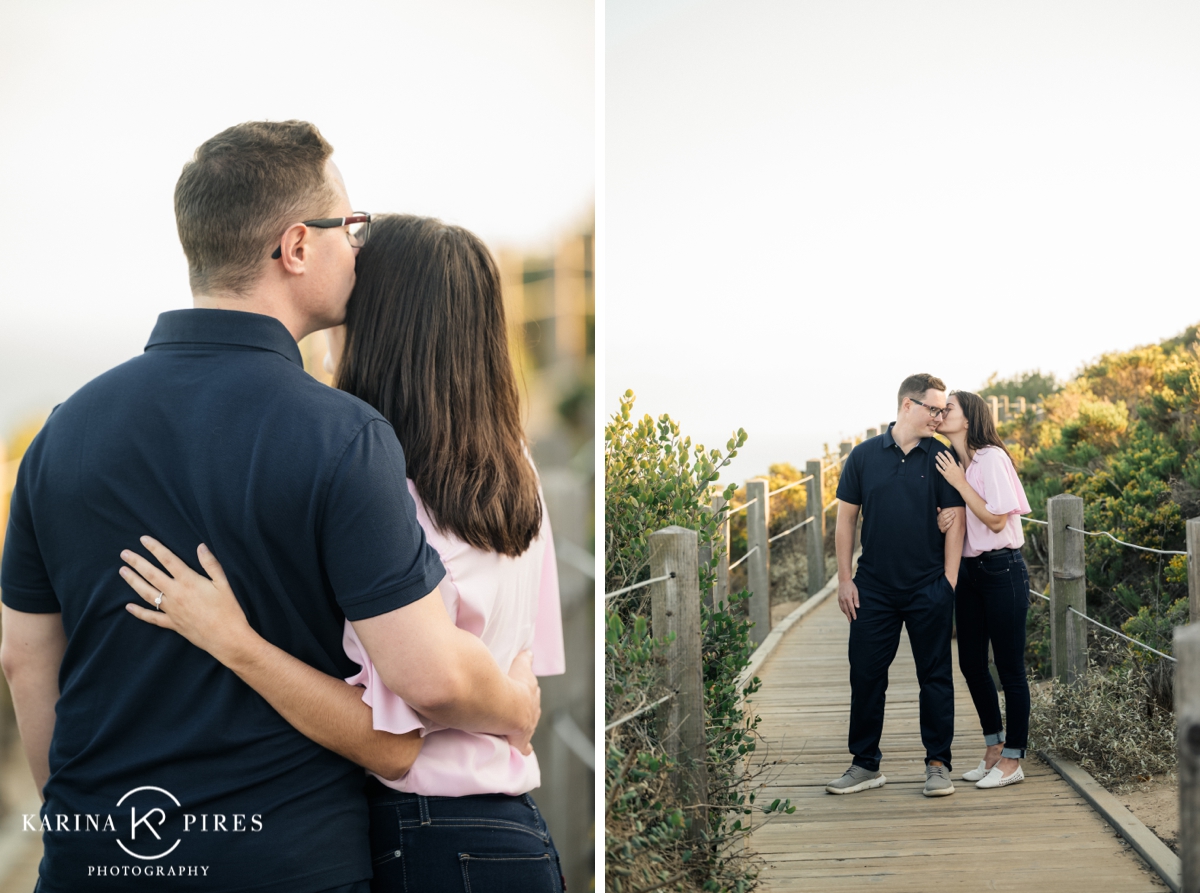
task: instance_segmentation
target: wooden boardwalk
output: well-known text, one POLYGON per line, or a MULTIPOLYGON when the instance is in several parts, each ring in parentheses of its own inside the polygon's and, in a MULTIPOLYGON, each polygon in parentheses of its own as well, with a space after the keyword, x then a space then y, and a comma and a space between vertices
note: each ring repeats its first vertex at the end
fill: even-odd
POLYGON ((1023 762, 1026 781, 1003 789, 982 791, 957 776, 977 764, 983 750, 982 735, 965 683, 955 666, 956 717, 954 751, 955 794, 940 798, 924 798, 924 751, 920 744, 916 676, 907 636, 903 636, 890 678, 880 766, 889 780, 883 788, 844 796, 827 795, 823 786, 843 773, 851 759, 846 748, 850 696, 847 657, 848 625, 833 595, 790 629, 757 673, 764 684, 753 700, 769 759, 783 761, 767 770, 770 780, 759 802, 790 797, 796 813, 772 819, 755 831, 750 843, 765 861, 761 891, 893 891, 897 893, 951 893, 955 891, 1049 891, 1053 893, 1132 893, 1167 890, 1166 885, 1087 803, 1051 769, 1033 756, 1023 762))

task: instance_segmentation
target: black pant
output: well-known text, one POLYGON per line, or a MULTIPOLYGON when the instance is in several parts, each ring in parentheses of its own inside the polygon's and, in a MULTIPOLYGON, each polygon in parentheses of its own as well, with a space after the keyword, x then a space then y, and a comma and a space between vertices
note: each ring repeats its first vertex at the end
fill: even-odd
POLYGON ((876 772, 882 755, 879 746, 883 725, 888 672, 898 647, 902 624, 907 628, 920 686, 920 729, 927 760, 938 760, 950 769, 954 721, 954 701, 951 654, 951 633, 954 592, 944 574, 918 591, 906 594, 886 593, 860 588, 857 617, 850 625, 849 657, 852 696, 848 746, 856 765, 876 772))
POLYGON ((989 743, 1005 742, 1004 756, 1023 759, 1027 745, 1030 707, 1030 697, 1024 660, 1029 592, 1028 572, 1020 550, 1004 550, 964 559, 956 596, 956 603, 960 668, 966 680, 986 738, 989 743), (988 641, 1005 695, 1008 728, 1005 734, 995 684, 988 670, 988 641))
POLYGON ((558 855, 541 815, 530 795, 512 796, 495 794, 452 797, 416 795, 395 791, 370 778, 367 785, 374 878, 370 886, 373 893, 529 893, 562 893, 563 885, 558 855))

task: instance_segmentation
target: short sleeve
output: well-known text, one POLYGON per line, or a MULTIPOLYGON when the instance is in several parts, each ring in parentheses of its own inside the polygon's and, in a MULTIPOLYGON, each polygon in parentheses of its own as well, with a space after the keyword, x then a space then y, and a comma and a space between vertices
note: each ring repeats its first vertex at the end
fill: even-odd
POLYGON ((951 450, 943 448, 935 451, 930 464, 932 475, 936 477, 935 489, 939 507, 943 508, 956 507, 965 507, 966 503, 962 496, 946 479, 936 468, 936 457, 939 452, 947 452, 953 460, 956 456, 951 450))
POLYGON ((861 445, 852 450, 843 464, 836 492, 836 498, 844 502, 855 505, 862 505, 861 478, 859 463, 861 445))
POLYGON ((53 587, 36 538, 31 497, 29 467, 35 447, 31 445, 23 459, 11 499, 8 522, 0 570, 0 601, 9 608, 26 613, 60 613, 62 608, 53 587))
POLYGON ((981 449, 975 456, 975 460, 980 466, 985 504, 988 511, 996 515, 1025 514, 1031 511, 1025 493, 1011 461, 1004 451, 995 447, 981 449))
POLYGON ((555 546, 543 499, 543 523, 540 535, 546 539, 540 579, 538 605, 534 629, 532 671, 537 676, 559 675, 565 673, 565 653, 555 546))
POLYGON ((344 626, 343 647, 348 657, 362 668, 359 673, 347 678, 345 682, 364 688, 362 699, 372 710, 372 728, 400 735, 417 730, 422 737, 432 732, 447 728, 422 716, 388 688, 379 676, 372 662, 351 624, 348 620, 344 626))
POLYGON ((361 620, 381 615, 416 601, 433 591, 446 573, 435 550, 429 546, 417 520, 415 505, 407 487, 403 452, 391 426, 381 419, 369 421, 345 450, 330 484, 320 522, 319 541, 323 563, 338 603, 349 620, 361 620))

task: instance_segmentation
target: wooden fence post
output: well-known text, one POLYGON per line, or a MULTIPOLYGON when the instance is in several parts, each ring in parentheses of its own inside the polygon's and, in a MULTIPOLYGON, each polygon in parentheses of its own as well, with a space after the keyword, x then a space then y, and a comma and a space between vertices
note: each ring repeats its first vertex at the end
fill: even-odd
POLYGON ((853 440, 839 442, 839 456, 844 459, 844 457, 848 456, 854 446, 853 440))
POLYGON ((658 639, 674 632, 674 640, 665 648, 667 685, 675 695, 660 711, 664 721, 663 745, 667 753, 680 762, 674 782, 684 802, 700 805, 694 828, 705 828, 704 806, 707 796, 704 725, 704 701, 699 579, 697 571, 698 553, 697 531, 671 526, 650 534, 651 577, 663 576, 673 572, 676 577, 651 585, 652 635, 658 639))
MULTIPOLYGON (((717 525, 717 538, 714 544, 714 548, 718 548, 720 552, 715 581, 710 596, 710 605, 714 610, 720 602, 727 601, 729 594, 729 526, 728 515, 726 512, 725 519, 717 525)), ((715 516, 721 514, 728 501, 722 496, 713 496, 711 503, 711 510, 715 516)))
POLYGON ((1068 683, 1083 675, 1087 667, 1085 620, 1068 612, 1068 607, 1086 615, 1084 537, 1079 531, 1084 529, 1083 500, 1077 496, 1062 493, 1047 501, 1050 559, 1052 662, 1053 675, 1063 682, 1068 683), (1077 528, 1070 532, 1067 527, 1077 528))
POLYGON ((1200 620, 1200 518, 1193 518, 1186 521, 1187 565, 1189 601, 1189 622, 1194 624, 1200 620))
POLYGON ((1015 413, 1023 417, 1027 410, 1027 404, 1026 399, 1024 396, 1016 398, 1016 408, 1015 413))
POLYGON ((1200 890, 1200 625, 1192 624, 1175 628, 1173 651, 1178 661, 1175 671, 1174 684, 1177 737, 1179 799, 1179 841, 1182 866, 1182 890, 1188 893, 1200 890))
POLYGON ((769 480, 761 478, 747 480, 746 491, 747 500, 754 502, 747 508, 747 550, 758 549, 746 559, 747 569, 747 587, 751 594, 748 607, 748 617, 755 624, 749 633, 755 644, 762 644, 770 631, 769 571, 768 534, 770 511, 768 495, 769 480))
POLYGON ((986 398, 994 424, 999 424, 1000 420, 998 398, 994 395, 986 398))
POLYGON ((867 428, 865 433, 866 439, 870 439, 878 436, 879 432, 878 428, 867 428))
POLYGON ((807 516, 812 519, 806 527, 808 575, 808 596, 813 597, 825 584, 825 558, 824 549, 825 531, 823 503, 823 481, 822 460, 813 458, 806 463, 806 474, 813 478, 806 483, 806 508, 807 516))
POLYGON ((1011 417, 1010 402, 1008 395, 1001 395, 999 398, 999 403, 1000 419, 1003 423, 1009 421, 1011 417))

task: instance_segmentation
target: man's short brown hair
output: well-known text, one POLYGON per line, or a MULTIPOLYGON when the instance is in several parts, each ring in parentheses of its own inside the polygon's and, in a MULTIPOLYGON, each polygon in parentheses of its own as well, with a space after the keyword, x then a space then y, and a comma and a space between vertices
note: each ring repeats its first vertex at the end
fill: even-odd
POLYGON ((946 385, 941 379, 927 373, 918 373, 907 377, 900 386, 898 393, 898 409, 905 399, 920 399, 927 390, 932 389, 946 391, 946 385))
POLYGON ((193 293, 231 292, 244 293, 257 281, 263 261, 268 258, 284 230, 303 219, 323 216, 336 199, 327 181, 325 163, 334 150, 313 124, 291 119, 283 122, 246 122, 229 128, 203 143, 184 167, 174 192, 178 233, 189 265, 189 279, 193 293))

